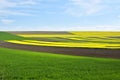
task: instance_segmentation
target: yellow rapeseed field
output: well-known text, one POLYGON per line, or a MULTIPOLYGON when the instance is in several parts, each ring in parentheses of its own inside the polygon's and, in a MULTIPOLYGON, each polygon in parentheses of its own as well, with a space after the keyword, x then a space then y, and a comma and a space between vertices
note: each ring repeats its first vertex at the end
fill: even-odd
POLYGON ((116 48, 120 48, 119 45, 120 44, 114 44, 100 43, 95 43, 89 42, 83 43, 85 42, 81 43, 67 42, 48 42, 44 41, 30 40, 25 40, 21 41, 15 40, 9 40, 8 42, 20 44, 34 45, 43 46, 53 46, 66 47, 81 47, 94 48, 111 48, 115 49, 116 48))
POLYGON ((19 36, 28 37, 32 39, 26 40, 21 40, 23 41, 15 40, 8 40, 8 42, 20 44, 32 45, 43 46, 50 46, 65 47, 78 47, 93 48, 105 48, 120 49, 120 32, 69 32, 73 34, 63 34, 65 35, 59 34, 19 34, 19 36), (36 39, 34 38, 38 38, 38 40, 36 39), (43 39, 44 37, 44 41, 43 39))
POLYGON ((85 37, 98 36, 102 37, 107 36, 112 36, 110 37, 115 36, 120 36, 120 32, 112 32, 112 31, 110 32, 106 32, 102 31, 104 32, 100 31, 102 32, 89 31, 84 32, 83 30, 83 32, 77 31, 72 31, 74 32, 70 32, 73 34, 85 37))

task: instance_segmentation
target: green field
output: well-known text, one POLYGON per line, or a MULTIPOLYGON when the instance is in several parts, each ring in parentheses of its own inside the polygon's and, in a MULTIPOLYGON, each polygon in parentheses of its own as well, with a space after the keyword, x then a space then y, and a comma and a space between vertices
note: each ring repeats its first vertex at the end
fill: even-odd
POLYGON ((10 49, 0 48, 0 79, 3 80, 119 80, 120 78, 120 60, 114 59, 95 58, 89 57, 83 57, 73 56, 63 55, 53 54, 38 52, 34 52, 18 50, 14 50, 10 49))
MULTIPOLYGON (((35 52, 29 51, 19 50, 4 48, 0 47, 0 80, 119 80, 120 78, 120 59, 101 58, 78 56, 74 56, 58 54, 41 52, 35 52)), ((31 43, 33 42, 38 44, 38 42, 35 42, 32 37, 23 37, 17 36, 13 34, 2 32, 0 32, 0 40, 3 41, 12 41, 10 40, 17 41, 25 41, 31 43)), ((72 41, 70 39, 74 40, 78 40, 78 37, 66 37, 65 38, 64 42, 68 42, 72 41)), ((49 38, 47 37, 47 39, 58 40, 59 42, 61 38, 61 37, 57 38, 49 37, 49 38)), ((118 43, 115 43, 119 45, 119 41, 118 40, 112 39, 111 42, 116 42, 118 41, 118 43)), ((75 43, 79 42, 80 41, 76 41, 75 43)), ((110 45, 114 43, 109 43, 110 45)), ((110 42, 109 40, 107 41, 107 40, 105 41, 110 42)), ((62 37, 62 40, 64 38, 64 37, 62 37)), ((39 39, 43 39, 43 36, 42 38, 39 39)), ((80 38, 83 39, 83 38, 84 37, 80 38)), ((100 40, 99 37, 98 40, 100 40)), ((106 40, 104 39, 103 39, 104 41, 106 40)), ((46 44, 49 45, 51 44, 46 44)), ((48 36, 50 35, 46 35, 48 36)), ((93 38, 95 38, 94 36, 93 38)), ((97 40, 96 38, 95 40, 97 40)), ((61 39, 61 43, 62 41, 61 39)), ((45 39, 46 41, 46 38, 45 39)), ((50 43, 50 40, 49 41, 50 43)))
POLYGON ((19 36, 5 32, 0 32, 0 40, 23 40, 27 39, 27 38, 19 36))

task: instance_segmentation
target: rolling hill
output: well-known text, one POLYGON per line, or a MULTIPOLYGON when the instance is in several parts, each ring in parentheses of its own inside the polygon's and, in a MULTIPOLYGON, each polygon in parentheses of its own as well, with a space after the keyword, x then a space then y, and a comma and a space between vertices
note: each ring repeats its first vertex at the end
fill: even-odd
POLYGON ((20 36, 19 36, 9 33, 5 32, 0 32, 0 40, 21 40, 28 39, 20 36))

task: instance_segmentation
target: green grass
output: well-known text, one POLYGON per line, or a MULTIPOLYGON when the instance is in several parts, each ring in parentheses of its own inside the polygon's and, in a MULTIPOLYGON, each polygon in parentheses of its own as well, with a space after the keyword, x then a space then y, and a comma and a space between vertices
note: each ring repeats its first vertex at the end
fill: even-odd
POLYGON ((65 55, 53 54, 38 52, 34 52, 18 50, 8 49, 4 48, 0 48, 0 80, 119 80, 120 78, 120 59, 114 59, 96 58, 89 57, 71 56, 65 55))
POLYGON ((12 34, 5 32, 0 32, 0 40, 23 40, 28 38, 25 38, 12 34))

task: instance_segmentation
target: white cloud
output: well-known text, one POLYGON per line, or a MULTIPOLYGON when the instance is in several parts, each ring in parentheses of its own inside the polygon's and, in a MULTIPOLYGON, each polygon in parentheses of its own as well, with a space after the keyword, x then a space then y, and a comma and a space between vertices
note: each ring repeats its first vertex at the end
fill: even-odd
MULTIPOLYGON (((59 26, 55 27, 57 26, 45 26, 39 27, 41 26, 32 27, 28 26, 30 27, 22 26, 9 26, 5 27, 2 29, 0 30, 5 31, 120 31, 120 25, 95 25, 97 26, 93 25, 95 26, 61 26, 63 27, 59 26)), ((0 27, 4 27, 2 26, 0 26, 0 27)))
POLYGON ((25 28, 25 25, 24 27, 22 26, 15 25, 17 26, 4 25, 6 26, 0 26, 0 31, 19 31, 25 28))
MULTIPOLYGON (((36 26, 36 30, 40 31, 38 30, 42 31, 40 30, 45 31, 57 31, 55 30, 60 31, 120 31, 120 26, 116 26, 112 25, 114 26, 110 25, 98 25, 94 26, 61 26, 63 27, 59 26, 55 27, 55 25, 53 30, 53 28, 50 28, 54 26, 47 26, 41 27, 37 27, 36 26)), ((30 29, 34 31, 35 29, 30 29)), ((27 29, 26 28, 26 30, 27 30, 27 29)))
POLYGON ((4 24, 10 24, 14 22, 14 20, 6 19, 1 19, 1 22, 4 24))
POLYGON ((13 2, 11 2, 7 0, 0 0, 0 10, 5 9, 11 7, 15 7, 17 4, 13 2))
POLYGON ((26 12, 17 11, 5 10, 1 10, 0 12, 0 16, 13 15, 17 15, 28 16, 32 16, 34 14, 24 13, 26 12))
POLYGON ((71 27, 68 29, 73 31, 75 30, 76 32, 76 30, 81 31, 120 31, 120 25, 98 25, 94 26, 79 26, 75 27, 77 26, 71 27))
POLYGON ((120 18, 120 15, 118 15, 118 18, 120 18))
POLYGON ((99 12, 106 7, 102 5, 102 1, 104 0, 69 0, 69 2, 67 8, 66 13, 77 16, 88 15, 95 14, 99 12))
POLYGON ((23 7, 22 9, 26 10, 28 7, 26 6, 31 6, 37 4, 37 1, 36 3, 37 0, 21 0, 17 1, 7 0, 0 0, 0 16, 13 15, 30 15, 30 14, 22 11, 18 11, 20 10, 16 8, 23 7), (13 11, 13 9, 14 9, 14 10, 13 11))
POLYGON ((38 3, 34 0, 24 0, 26 1, 22 1, 18 4, 23 5, 34 5, 38 3))
POLYGON ((39 27, 39 26, 35 28, 37 29, 30 28, 32 29, 28 28, 30 29, 27 28, 23 30, 31 30, 36 31, 34 30, 41 31, 120 31, 120 25, 94 25, 92 26, 61 26, 63 27, 59 26, 55 27, 56 26, 49 26, 39 27), (53 27, 55 28, 50 28, 53 27))

